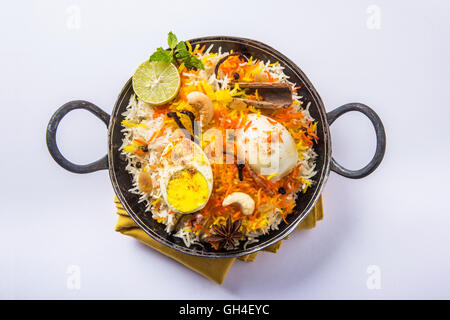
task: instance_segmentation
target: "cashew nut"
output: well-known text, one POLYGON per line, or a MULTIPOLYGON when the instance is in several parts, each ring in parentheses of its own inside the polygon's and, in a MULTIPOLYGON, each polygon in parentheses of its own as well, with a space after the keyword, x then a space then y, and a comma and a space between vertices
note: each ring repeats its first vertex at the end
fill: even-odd
POLYGON ((269 79, 267 74, 263 72, 261 72, 254 75, 254 81, 257 82, 267 82, 269 79))
POLYGON ((224 199, 222 204, 223 206, 227 206, 233 204, 239 206, 242 213, 247 216, 252 214, 255 208, 255 203, 254 201, 248 194, 240 192, 234 192, 229 195, 224 199))
POLYGON ((210 98, 206 95, 197 91, 195 91, 188 94, 187 97, 188 103, 194 107, 198 112, 200 116, 200 120, 203 126, 207 125, 213 118, 214 112, 213 104, 210 98))
POLYGON ((144 171, 144 170, 139 174, 138 181, 138 186, 141 191, 145 193, 149 193, 152 191, 153 187, 150 173, 148 171, 144 171))
POLYGON ((234 98, 230 104, 229 107, 234 110, 242 111, 246 110, 247 106, 247 104, 240 99, 238 99, 234 98))

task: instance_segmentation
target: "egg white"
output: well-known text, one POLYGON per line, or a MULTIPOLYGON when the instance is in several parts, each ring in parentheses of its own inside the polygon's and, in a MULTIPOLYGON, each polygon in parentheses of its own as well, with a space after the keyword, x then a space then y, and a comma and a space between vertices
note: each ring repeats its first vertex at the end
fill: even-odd
POLYGON ((246 160, 254 171, 264 176, 270 176, 271 180, 275 181, 289 174, 298 162, 298 153, 294 139, 288 130, 280 123, 263 115, 251 114, 248 117, 247 123, 252 122, 245 130, 241 129, 238 133, 236 138, 238 157, 246 160), (268 135, 271 135, 271 140, 268 142, 268 135), (278 138, 280 135, 282 143, 278 138))

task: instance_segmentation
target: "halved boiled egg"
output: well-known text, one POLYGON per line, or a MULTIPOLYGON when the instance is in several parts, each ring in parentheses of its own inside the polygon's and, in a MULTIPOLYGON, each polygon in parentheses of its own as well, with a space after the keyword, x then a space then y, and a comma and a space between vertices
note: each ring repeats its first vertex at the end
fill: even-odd
POLYGON ((202 209, 208 201, 212 191, 213 183, 213 176, 210 163, 206 155, 199 145, 185 138, 168 145, 162 153, 161 164, 162 164, 160 185, 163 198, 173 211, 179 213, 191 213, 202 209))
POLYGON ((271 180, 276 181, 290 173, 297 164, 298 160, 298 153, 294 139, 288 130, 280 123, 264 115, 250 114, 244 129, 240 130, 236 137, 238 156, 242 159, 246 159, 252 169, 256 172, 270 178, 271 180))

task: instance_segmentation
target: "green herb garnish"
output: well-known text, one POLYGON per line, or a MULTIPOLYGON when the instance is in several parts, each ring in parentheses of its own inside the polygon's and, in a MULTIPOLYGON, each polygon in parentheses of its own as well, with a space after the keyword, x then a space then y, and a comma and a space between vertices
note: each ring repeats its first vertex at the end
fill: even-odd
POLYGON ((149 61, 162 61, 172 63, 179 65, 183 63, 187 69, 197 68, 198 69, 204 69, 204 66, 201 60, 196 57, 195 55, 190 52, 185 41, 178 41, 177 37, 171 32, 169 32, 168 37, 168 44, 170 49, 166 50, 160 47, 151 55, 149 61))

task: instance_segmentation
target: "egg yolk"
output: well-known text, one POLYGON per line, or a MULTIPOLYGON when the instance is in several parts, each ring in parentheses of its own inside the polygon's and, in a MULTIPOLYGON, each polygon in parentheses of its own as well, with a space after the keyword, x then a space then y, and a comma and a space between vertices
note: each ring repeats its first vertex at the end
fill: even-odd
POLYGON ((184 170, 177 171, 170 179, 167 186, 167 200, 173 208, 182 212, 190 212, 195 210, 204 204, 208 200, 209 194, 209 187, 206 178, 200 172, 195 169, 182 169, 184 170))

